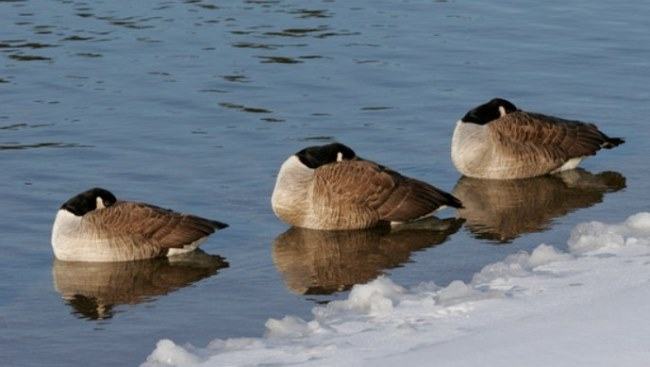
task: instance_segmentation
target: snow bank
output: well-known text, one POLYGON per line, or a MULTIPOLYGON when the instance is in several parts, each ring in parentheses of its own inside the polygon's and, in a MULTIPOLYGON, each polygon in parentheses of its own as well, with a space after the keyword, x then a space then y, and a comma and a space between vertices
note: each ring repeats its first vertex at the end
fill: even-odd
POLYGON ((447 366, 501 365, 550 366, 641 366, 650 361, 650 328, 645 321, 650 306, 650 213, 638 213, 620 224, 584 223, 574 229, 569 240, 569 254, 542 243, 530 254, 522 252, 487 266, 474 276, 470 284, 457 280, 442 289, 430 281, 407 290, 384 277, 353 288, 347 300, 333 302, 313 309, 313 320, 307 321, 291 316, 266 321, 267 334, 262 338, 216 339, 203 349, 188 345, 180 346, 169 340, 161 340, 142 366, 149 367, 172 366, 254 366, 265 365, 352 366, 428 366, 433 364, 447 366))

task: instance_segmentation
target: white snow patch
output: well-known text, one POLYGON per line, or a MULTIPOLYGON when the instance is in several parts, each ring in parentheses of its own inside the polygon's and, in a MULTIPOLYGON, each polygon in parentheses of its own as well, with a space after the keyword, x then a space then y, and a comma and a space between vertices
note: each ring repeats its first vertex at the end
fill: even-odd
POLYGON ((395 284, 388 277, 381 277, 367 284, 354 286, 348 299, 313 308, 313 320, 308 321, 292 316, 266 321, 267 333, 263 338, 215 339, 206 348, 182 347, 169 340, 161 340, 142 366, 149 367, 174 366, 245 366, 290 365, 326 366, 422 366, 437 365, 448 366, 507 365, 538 366, 642 366, 650 360, 650 328, 645 321, 650 300, 650 213, 639 213, 618 224, 591 222, 576 226, 569 240, 569 254, 542 243, 530 254, 522 252, 485 267, 468 284, 457 280, 442 288, 430 282, 408 289, 395 284))

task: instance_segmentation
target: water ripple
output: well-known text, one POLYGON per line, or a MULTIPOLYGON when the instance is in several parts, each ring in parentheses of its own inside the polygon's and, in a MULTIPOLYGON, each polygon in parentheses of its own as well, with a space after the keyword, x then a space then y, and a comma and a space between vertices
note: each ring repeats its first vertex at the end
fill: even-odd
POLYGON ((242 48, 261 49, 265 49, 274 50, 282 46, 275 45, 247 42, 237 42, 232 44, 233 47, 238 48, 242 48))
POLYGON ((11 59, 19 61, 50 61, 53 60, 49 57, 42 56, 36 55, 13 54, 12 54, 8 56, 11 59))
POLYGON ((227 81, 231 82, 248 83, 249 81, 246 75, 225 75, 221 77, 227 81))
POLYGON ((69 36, 62 39, 62 41, 84 41, 91 40, 94 38, 92 37, 86 37, 75 35, 71 35, 73 36, 69 36))
POLYGON ((298 15, 297 18, 329 18, 332 16, 326 13, 329 11, 322 9, 317 10, 303 9, 296 9, 298 10, 291 11, 290 14, 298 15))
POLYGON ((74 143, 50 142, 42 142, 44 143, 26 144, 12 143, 4 144, 0 144, 0 150, 19 150, 41 148, 91 148, 95 146, 90 145, 86 145, 74 143))
POLYGON ((58 47, 58 45, 47 44, 34 42, 25 42, 21 40, 19 41, 14 41, 8 40, 10 41, 6 41, 0 42, 0 49, 4 48, 11 49, 27 48, 32 49, 38 49, 45 48, 58 47))
POLYGON ((304 61, 296 60, 295 58, 280 56, 258 56, 258 58, 263 60, 262 63, 269 63, 290 64, 294 64, 301 63, 304 61))
POLYGON ((329 28, 325 26, 323 26, 316 28, 290 28, 279 31, 265 32, 264 35, 272 36, 295 37, 305 37, 312 33, 316 32, 320 32, 328 30, 329 28))
POLYGON ((285 120, 283 119, 267 117, 268 118, 261 118, 262 122, 263 121, 274 123, 284 122, 285 120))
POLYGON ((51 126, 54 124, 34 124, 20 123, 16 123, 10 125, 0 126, 0 130, 10 130, 14 131, 15 130, 19 130, 25 128, 37 128, 51 126))
POLYGON ((244 112, 255 113, 272 113, 272 111, 262 108, 253 107, 249 107, 242 105, 226 102, 222 102, 218 104, 220 105, 219 106, 226 108, 239 110, 244 112))
POLYGON ((104 56, 102 54, 94 53, 76 53, 77 56, 89 58, 99 58, 104 56))

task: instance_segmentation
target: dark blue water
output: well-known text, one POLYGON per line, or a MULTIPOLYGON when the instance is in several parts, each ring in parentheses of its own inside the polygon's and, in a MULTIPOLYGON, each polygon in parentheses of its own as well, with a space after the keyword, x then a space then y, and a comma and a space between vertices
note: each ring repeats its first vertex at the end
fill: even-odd
POLYGON ((216 337, 260 336, 266 319, 287 314, 306 316, 315 303, 346 296, 344 291, 322 296, 385 272, 401 285, 433 280, 442 286, 454 279, 467 280, 484 265, 543 242, 562 246, 575 223, 591 220, 616 221, 649 207, 650 175, 648 168, 650 129, 645 121, 650 111, 650 4, 643 1, 514 2, 416 1, 275 1, 255 0, 231 2, 187 1, 31 1, 0 1, 0 205, 0 359, 4 365, 136 365, 142 361, 161 337, 201 345, 216 337), (371 240, 352 250, 341 239, 339 259, 328 259, 328 249, 312 243, 288 246, 275 240, 289 228, 274 217, 269 202, 277 168, 288 155, 307 145, 339 140, 353 147, 359 154, 451 191, 460 179, 449 158, 450 140, 455 121, 472 107, 496 96, 506 97, 523 109, 596 122, 608 134, 627 137, 627 144, 583 163, 589 172, 614 171, 625 177, 625 186, 571 190, 541 182, 543 190, 524 189, 520 201, 538 209, 524 214, 486 205, 490 219, 517 213, 529 226, 496 229, 478 220, 446 238, 422 244, 415 241, 394 251, 388 240, 371 240), (224 256, 230 267, 161 263, 97 270, 57 267, 49 243, 51 223, 58 206, 74 194, 94 186, 107 187, 120 198, 144 201, 228 222, 232 227, 210 238, 203 247, 207 253, 224 256), (547 193, 567 196, 565 208, 536 199, 547 193), (73 291, 85 278, 94 286, 73 291), (310 294, 293 280, 304 280, 310 294))

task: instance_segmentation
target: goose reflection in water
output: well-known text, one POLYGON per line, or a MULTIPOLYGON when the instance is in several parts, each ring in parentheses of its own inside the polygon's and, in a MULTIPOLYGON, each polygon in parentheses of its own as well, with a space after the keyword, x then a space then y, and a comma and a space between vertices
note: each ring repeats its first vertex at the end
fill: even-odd
POLYGON ((80 318, 96 320, 111 318, 116 312, 114 307, 125 304, 131 305, 150 301, 156 297, 164 295, 216 274, 220 268, 228 267, 228 263, 220 256, 206 254, 202 251, 198 250, 191 253, 171 257, 137 261, 119 262, 68 262, 55 259, 53 263, 53 279, 55 288, 66 302, 73 308, 72 313, 80 318))
POLYGON ((576 169, 552 175, 518 180, 487 180, 462 177, 453 190, 453 194, 462 201, 464 208, 459 210, 459 216, 466 219, 466 227, 479 239, 486 239, 506 243, 525 233, 538 232, 548 229, 554 219, 581 208, 586 208, 601 202, 606 193, 618 191, 626 187, 625 177, 616 172, 603 172, 595 175, 582 169, 576 169))
POLYGON ((395 228, 378 228, 366 230, 338 231, 313 230, 293 227, 276 238, 273 247, 273 260, 277 269, 282 275, 286 285, 291 291, 300 294, 324 295, 349 289, 355 284, 364 283, 376 278, 386 269, 397 267, 408 261, 412 252, 443 243, 451 235, 458 231, 464 221, 460 219, 444 219, 431 218, 395 228))

